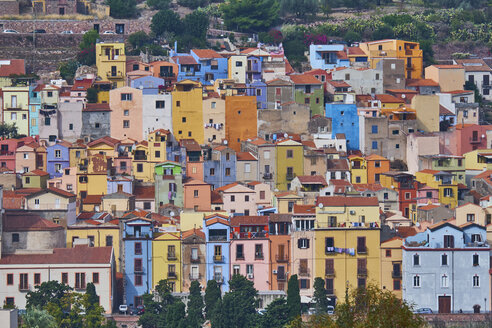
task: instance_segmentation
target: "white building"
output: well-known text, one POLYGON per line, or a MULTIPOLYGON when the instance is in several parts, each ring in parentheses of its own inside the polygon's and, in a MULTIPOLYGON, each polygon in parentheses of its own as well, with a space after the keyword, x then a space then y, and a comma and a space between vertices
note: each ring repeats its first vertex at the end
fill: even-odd
POLYGON ((143 94, 142 113, 143 120, 142 121, 143 140, 147 140, 148 134, 153 131, 161 129, 172 131, 172 97, 170 93, 161 93, 159 94, 143 94))

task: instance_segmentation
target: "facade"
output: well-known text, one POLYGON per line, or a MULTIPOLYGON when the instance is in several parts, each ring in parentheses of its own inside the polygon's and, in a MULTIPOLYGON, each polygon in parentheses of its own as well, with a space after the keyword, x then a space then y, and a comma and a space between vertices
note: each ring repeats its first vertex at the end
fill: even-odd
POLYGON ((359 149, 359 117, 357 114, 357 108, 355 104, 333 103, 327 103, 325 106, 326 117, 331 118, 332 122, 332 135, 339 134, 344 134, 346 138, 347 142, 347 149, 352 150, 359 149))
POLYGON ((213 214, 208 216, 204 216, 203 223, 203 227, 205 235, 206 247, 206 281, 211 280, 215 280, 219 286, 221 291, 225 292, 229 291, 230 267, 231 260, 230 257, 230 241, 231 229, 228 217, 217 214, 213 214))
POLYGON ((108 103, 102 104, 91 104, 87 103, 82 111, 82 121, 81 138, 88 142, 107 136, 111 135, 111 111, 110 107, 108 103))
POLYGON ((392 291, 395 295, 397 297, 401 299, 402 297, 402 246, 403 240, 399 237, 394 237, 381 243, 381 256, 380 254, 381 262, 381 288, 383 289, 392 291))
POLYGON ((111 137, 118 139, 130 138, 136 140, 142 140, 143 136, 143 122, 142 103, 143 99, 142 90, 124 86, 119 88, 111 90, 109 93, 111 114, 111 137))
POLYGON ((98 42, 96 45, 96 60, 97 74, 101 81, 106 81, 111 83, 114 88, 120 88, 125 86, 126 72, 126 60, 124 43, 112 43, 98 42))
POLYGON ((236 151, 240 151, 241 141, 257 136, 257 110, 256 97, 252 96, 226 96, 225 103, 225 137, 228 142, 229 147, 236 151))
POLYGON ((157 286, 162 279, 167 279, 173 292, 181 292, 184 279, 181 269, 182 268, 181 241, 181 233, 178 231, 166 231, 161 233, 154 233, 152 243, 152 286, 157 286))
POLYGON ((172 94, 172 98, 173 104, 172 109, 173 125, 173 134, 177 140, 191 138, 195 139, 200 145, 204 143, 203 113, 202 96, 202 87, 201 83, 190 80, 183 80, 175 84, 172 94))
POLYGON ((189 291, 190 286, 192 281, 198 281, 201 286, 205 286, 207 282, 206 277, 206 237, 202 230, 195 228, 181 232, 181 236, 182 242, 181 241, 182 248, 181 252, 182 256, 182 273, 183 277, 182 282, 182 289, 184 292, 189 291))
POLYGON ((302 144, 290 139, 286 139, 276 142, 276 176, 275 180, 277 189, 286 191, 290 189, 290 183, 295 177, 304 175, 303 161, 303 148, 302 144))
POLYGON ((350 63, 349 59, 345 51, 345 46, 341 44, 317 45, 311 44, 309 50, 309 60, 310 64, 313 69, 321 69, 326 70, 335 68, 340 67, 349 67, 350 63))
POLYGON ((271 262, 268 279, 271 283, 270 289, 272 290, 287 291, 287 284, 291 271, 291 235, 292 215, 288 214, 270 214, 269 219, 269 233, 271 262))

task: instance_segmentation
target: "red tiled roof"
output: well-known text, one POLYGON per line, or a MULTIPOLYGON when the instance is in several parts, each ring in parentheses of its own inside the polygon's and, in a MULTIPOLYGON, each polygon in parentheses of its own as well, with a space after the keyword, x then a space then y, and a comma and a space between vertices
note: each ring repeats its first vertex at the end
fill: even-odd
POLYGON ((212 58, 224 58, 220 54, 215 51, 211 49, 192 49, 191 51, 196 54, 199 58, 205 58, 203 59, 212 58))
POLYGON ((293 211, 294 214, 315 214, 316 212, 315 206, 313 205, 302 205, 294 204, 293 211))
POLYGON ((363 50, 359 47, 348 47, 348 55, 362 55, 367 56, 363 50))
POLYGON ((340 59, 348 59, 348 56, 346 52, 344 51, 337 51, 336 54, 337 54, 337 58, 340 59))
POLYGON ((72 197, 76 197, 76 195, 67 191, 58 188, 52 187, 50 187, 46 189, 48 190, 63 197, 67 197, 71 198, 72 197))
POLYGON ((197 141, 193 139, 181 139, 180 141, 180 145, 183 147, 185 147, 187 151, 200 151, 201 153, 201 148, 197 141))
POLYGON ((90 112, 96 112, 107 111, 111 111, 109 104, 110 103, 88 103, 86 104, 85 105, 85 109, 84 107, 83 111, 90 112))
POLYGON ((320 175, 315 175, 313 176, 297 176, 297 177, 301 183, 302 184, 322 184, 320 185, 326 186, 328 185, 324 177, 320 175))
POLYGON ((79 80, 75 80, 74 82, 74 85, 72 86, 71 91, 85 91, 92 86, 93 80, 91 79, 83 79, 79 80))
POLYGON ((221 187, 215 189, 215 191, 224 191, 231 188, 240 185, 236 182, 233 183, 229 184, 228 184, 221 187))
POLYGON ((431 66, 441 69, 463 69, 464 67, 460 65, 431 65, 431 66))
POLYGON ((374 183, 372 184, 358 184, 354 185, 354 189, 358 191, 364 191, 368 190, 373 191, 378 191, 384 188, 378 183, 374 183))
POLYGON ((348 163, 346 159, 327 159, 327 170, 330 171, 348 171, 349 169, 348 163))
POLYGON ((364 158, 367 160, 372 161, 374 160, 375 161, 388 161, 390 160, 382 156, 376 154, 372 154, 364 158))
POLYGON ((257 145, 272 144, 263 139, 258 137, 258 138, 253 139, 255 140, 250 141, 251 144, 257 145))
POLYGON ((198 64, 192 56, 175 56, 177 57, 172 57, 173 61, 182 65, 196 65, 198 64))
POLYGON ((211 203, 214 204, 223 204, 223 200, 221 194, 217 191, 215 190, 211 192, 211 203))
POLYGON ((323 206, 330 206, 334 207, 343 206, 379 206, 379 203, 377 197, 355 197, 333 196, 321 196, 317 198, 316 205, 323 204, 323 206))
POLYGON ((332 85, 333 86, 337 88, 338 87, 351 87, 347 82, 339 80, 328 80, 327 83, 332 85))
POLYGON ((28 172, 24 173, 24 175, 30 175, 45 176, 49 175, 49 173, 38 169, 35 169, 35 170, 28 172))
POLYGON ((134 191, 133 193, 136 197, 137 200, 142 199, 154 199, 155 197, 155 186, 153 185, 149 186, 136 186, 134 191))
POLYGON ((9 232, 20 231, 32 231, 63 230, 64 228, 60 225, 53 222, 45 219, 40 216, 33 213, 21 212, 23 213, 18 213, 6 212, 3 217, 3 231, 9 232))
POLYGON ((237 154, 236 152, 237 160, 240 161, 255 161, 258 159, 255 157, 249 152, 238 152, 237 154))
POLYGON ((308 85, 315 84, 317 85, 322 84, 322 83, 312 75, 308 74, 300 74, 298 75, 290 75, 291 80, 296 84, 299 85, 305 85, 310 84, 308 85))
POLYGON ((205 239, 205 235, 203 231, 199 229, 193 228, 194 229, 187 230, 182 232, 182 234, 181 238, 184 239, 194 235, 196 235, 201 238, 204 239, 205 239))
POLYGON ((426 210, 424 211, 430 210, 441 207, 439 205, 429 204, 427 205, 416 208, 419 210, 426 210))
POLYGON ((444 91, 441 93, 457 94, 471 94, 474 92, 470 90, 453 90, 451 91, 444 91))
POLYGON ((384 94, 378 94, 374 96, 376 99, 381 101, 381 103, 401 103, 405 102, 403 100, 392 95, 384 94))
POLYGON ((27 265, 41 264, 110 264, 112 253, 112 247, 99 247, 77 246, 72 248, 54 248, 52 254, 40 254, 18 255, 4 255, 0 260, 0 264, 29 264, 27 265))
POLYGON ((349 181, 340 179, 330 179, 329 185, 342 186, 349 186, 352 184, 349 181))
POLYGON ((83 204, 92 204, 96 205, 101 204, 103 195, 87 195, 82 201, 83 204))
POLYGON ((439 112, 440 116, 454 116, 455 114, 448 109, 442 105, 439 105, 439 112))
POLYGON ((112 147, 116 146, 120 141, 120 140, 113 138, 109 136, 105 136, 91 142, 86 145, 89 147, 91 147, 98 144, 103 143, 108 145, 112 147))
POLYGON ((407 94, 405 93, 417 94, 418 92, 414 90, 408 89, 386 89, 387 92, 394 93, 403 93, 407 94))
POLYGON ((486 64, 484 60, 480 58, 475 58, 477 59, 460 59, 456 60, 457 64, 462 65, 467 72, 488 72, 492 71, 492 69, 486 64))
POLYGON ((421 170, 420 173, 435 174, 441 172, 437 170, 427 169, 423 169, 425 170, 421 170))
POLYGON ((416 229, 412 226, 408 227, 404 226, 400 226, 397 228, 397 232, 400 237, 405 238, 416 235, 417 233, 416 229))
POLYGON ((438 87, 439 85, 438 83, 431 79, 407 79, 406 82, 406 86, 409 87, 409 86, 413 87, 422 86, 427 86, 438 87))
POLYGON ((206 226, 209 226, 216 223, 220 223, 226 225, 230 225, 228 220, 222 218, 216 217, 215 217, 211 219, 206 221, 206 226))
POLYGON ((0 65, 0 76, 4 77, 8 77, 13 74, 20 75, 24 75, 25 73, 25 64, 24 59, 10 59, 6 60, 0 60, 0 62, 6 61, 0 65), (9 63, 6 62, 9 61, 9 63))
POLYGON ((241 225, 267 225, 268 223, 268 216, 235 216, 230 219, 231 224, 229 225, 236 227, 240 226, 241 225))

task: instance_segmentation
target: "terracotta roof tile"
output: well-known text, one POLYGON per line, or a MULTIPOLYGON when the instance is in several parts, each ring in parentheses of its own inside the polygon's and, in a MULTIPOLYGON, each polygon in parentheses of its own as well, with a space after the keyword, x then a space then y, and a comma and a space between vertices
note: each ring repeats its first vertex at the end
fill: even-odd
POLYGON ((438 83, 431 79, 407 79, 406 82, 406 86, 409 87, 427 86, 438 87, 439 85, 438 83))
POLYGON ((238 152, 237 154, 236 152, 237 160, 240 161, 257 161, 257 159, 254 155, 249 152, 238 152))
POLYGON ((0 76, 4 77, 8 77, 13 74, 22 75, 26 74, 25 73, 25 63, 24 59, 6 59, 8 60, 2 59, 4 60, 0 60, 0 76))
POLYGON ((294 204, 293 211, 294 214, 311 214, 315 215, 316 213, 316 207, 313 205, 302 205, 294 204))
POLYGON ((477 59, 458 59, 456 60, 457 64, 463 66, 466 72, 488 72, 492 71, 492 69, 486 64, 484 60, 480 58, 475 58, 477 59))
POLYGON ((191 56, 176 56, 171 59, 176 63, 182 65, 196 65, 198 64, 195 59, 191 56))
POLYGON ((133 193, 135 196, 137 200, 142 199, 154 199, 155 197, 155 186, 153 185, 149 186, 136 186, 134 191, 133 193))
POLYGON ((270 222, 292 222, 292 214, 281 214, 273 213, 269 215, 270 222))
POLYGON ((71 89, 71 91, 85 91, 92 86, 93 80, 91 79, 82 79, 78 80, 76 79, 71 89))
POLYGON ((339 80, 329 80, 326 82, 336 88, 346 88, 351 87, 347 82, 339 80))
POLYGON ((206 221, 206 226, 209 226, 216 223, 220 223, 229 226, 230 224, 228 220, 219 217, 215 217, 206 221))
POLYGON ((392 95, 384 94, 378 94, 374 96, 376 97, 375 98, 383 103, 401 103, 405 102, 403 100, 392 95))
POLYGON ((224 58, 220 54, 215 51, 211 49, 192 49, 191 51, 196 54, 199 58, 207 59, 216 58, 224 58))
POLYGON ((83 204, 92 204, 97 205, 101 204, 103 195, 87 195, 82 201, 83 204))
POLYGON ((291 80, 296 84, 299 85, 308 85, 315 84, 317 85, 322 84, 321 82, 312 75, 308 74, 301 74, 297 75, 290 75, 291 80))
POLYGON ((111 111, 109 104, 110 103, 86 103, 84 108, 83 111, 88 112, 102 112, 111 111))
POLYGON ((230 225, 236 227, 238 227, 242 225, 267 225, 268 223, 268 216, 235 216, 230 219, 230 225))
POLYGON ((431 66, 441 69, 463 69, 464 67, 460 65, 431 65, 431 66))
POLYGON ((302 184, 320 184, 324 186, 326 186, 328 185, 325 178, 323 176, 319 175, 316 175, 312 176, 297 176, 297 177, 301 183, 302 184))
POLYGON ((88 147, 91 147, 96 145, 102 143, 106 144, 112 147, 116 146, 120 141, 120 140, 107 136, 106 136, 95 140, 87 144, 88 147))
POLYGON ((215 190, 211 192, 211 203, 214 204, 223 204, 223 200, 222 195, 217 191, 215 190))
POLYGON ((53 222, 45 219, 40 216, 33 213, 23 212, 20 213, 6 212, 3 217, 3 231, 7 232, 22 231, 42 231, 63 230, 64 228, 60 225, 53 222))
POLYGON ((24 173, 23 175, 32 175, 41 176, 45 176, 49 175, 49 173, 41 170, 35 169, 35 170, 24 173))
POLYGON ((182 232, 182 234, 181 238, 184 239, 185 239, 194 235, 195 235, 205 240, 205 234, 202 230, 194 228, 193 229, 187 230, 182 232))
POLYGON ((440 116, 455 116, 455 114, 451 111, 442 105, 440 103, 439 108, 439 112, 440 116))
POLYGON ((343 159, 327 159, 327 170, 330 171, 348 171, 349 169, 348 163, 347 160, 343 159))
POLYGON ((348 47, 348 54, 351 55, 362 55, 366 56, 365 52, 359 47, 348 47))

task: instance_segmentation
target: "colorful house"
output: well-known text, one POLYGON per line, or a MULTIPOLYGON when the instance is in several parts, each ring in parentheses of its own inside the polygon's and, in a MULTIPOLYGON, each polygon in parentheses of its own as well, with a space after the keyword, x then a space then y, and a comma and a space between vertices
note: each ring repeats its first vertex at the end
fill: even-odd
POLYGON ((381 274, 381 289, 391 291, 397 298, 402 299, 402 247, 403 241, 401 237, 394 237, 381 243, 381 266, 380 270, 381 274))
POLYGON ((196 211, 210 211, 211 207, 211 185, 199 180, 192 179, 184 184, 184 208, 194 209, 196 211))
POLYGON ((205 235, 206 245, 206 280, 215 280, 223 293, 229 291, 230 268, 231 258, 230 245, 231 229, 229 219, 228 217, 218 214, 212 214, 203 218, 203 227, 205 235))
POLYGON ((257 212, 256 199, 256 194, 253 190, 238 183, 234 183, 215 189, 215 192, 219 192, 223 201, 223 208, 228 214, 249 216, 253 215, 257 212))
POLYGON ((267 278, 271 283, 269 289, 274 290, 286 291, 287 282, 291 273, 291 236, 292 214, 269 214, 269 223, 270 259, 270 266, 269 275, 267 278))
POLYGON ((152 271, 152 286, 157 286, 160 280, 167 279, 167 280, 171 287, 173 292, 181 292, 184 278, 181 270, 182 266, 181 241, 181 233, 178 231, 164 231, 154 233, 152 243, 152 271))
POLYGON ((182 166, 178 163, 170 161, 164 161, 155 165, 155 211, 158 211, 159 207, 165 204, 173 204, 179 207, 183 207, 184 203, 184 191, 182 179, 183 178, 182 171, 182 166))
POLYGON ((384 157, 374 154, 365 157, 367 169, 367 183, 370 184, 379 183, 381 174, 390 171, 390 160, 384 157))
POLYGON ((313 69, 321 69, 325 70, 332 69, 338 67, 350 67, 350 62, 345 49, 345 45, 341 44, 328 44, 324 45, 318 44, 311 44, 309 48, 309 60, 310 64, 313 69))
POLYGON ((290 75, 290 79, 294 82, 294 93, 295 101, 299 104, 308 105, 311 111, 311 116, 319 114, 320 115, 324 115, 324 91, 323 84, 316 78, 312 75, 306 74, 302 74, 298 75, 290 75))
POLYGON ((465 158, 465 170, 473 170, 477 171, 490 170, 492 169, 492 149, 477 149, 464 154, 463 155, 465 158))
POLYGON ((110 91, 109 101, 111 112, 111 137, 121 139, 130 138, 136 140, 142 140, 143 136, 143 130, 142 103, 143 99, 142 90, 124 86, 110 91))
POLYGON ((359 149, 359 117, 357 113, 357 108, 356 104, 338 103, 327 103, 325 107, 326 118, 327 117, 332 119, 332 135, 341 134, 345 134, 347 142, 347 150, 355 150, 359 149))
POLYGON ((276 188, 280 190, 290 190, 290 183, 295 177, 304 175, 304 170, 303 166, 304 162, 304 153, 302 144, 291 139, 284 139, 276 142, 276 188))
POLYGON ((429 170, 421 171, 416 173, 416 180, 421 183, 426 185, 434 190, 437 190, 438 194, 439 204, 447 205, 451 208, 455 208, 458 204, 458 186, 456 181, 454 177, 451 173, 443 171, 429 170))
POLYGON ((405 217, 409 218, 411 205, 416 203, 415 199, 417 194, 417 183, 414 176, 408 173, 402 172, 392 171, 382 173, 381 177, 381 185, 386 188, 390 188, 396 190, 398 193, 399 198, 398 201, 399 205, 399 209, 405 217))
POLYGON ((186 79, 175 84, 172 93, 173 107, 172 105, 173 129, 173 134, 177 140, 192 138, 196 140, 200 144, 204 143, 203 113, 202 96, 202 83, 186 79))
POLYGON ((182 248, 181 253, 182 274, 183 278, 182 280, 183 286, 182 284, 183 291, 189 291, 190 286, 192 281, 198 281, 201 286, 205 286, 207 282, 206 279, 206 271, 207 267, 206 262, 206 237, 202 230, 195 228, 181 232, 181 244, 182 248))
POLYGON ((365 158, 360 156, 354 155, 352 155, 348 157, 348 158, 350 162, 350 167, 351 183, 354 184, 364 184, 368 183, 367 180, 367 163, 365 158))
POLYGON ((39 188, 43 189, 47 188, 47 182, 49 178, 49 173, 39 170, 33 170, 22 174, 22 187, 25 188, 39 188))
POLYGON ((221 145, 214 148, 210 147, 206 149, 203 163, 204 171, 204 181, 209 184, 212 185, 214 190, 220 187, 236 182, 236 167, 237 161, 236 152, 224 145, 221 145))
POLYGON ((225 137, 228 142, 228 146, 237 152, 241 151, 241 141, 257 136, 257 106, 256 97, 252 96, 226 96, 225 101, 225 137))
POLYGON ((96 45, 96 60, 97 74, 101 81, 108 81, 112 83, 113 88, 120 88, 125 86, 126 72, 126 64, 125 47, 124 43, 112 43, 98 42, 96 45))
POLYGON ((53 145, 48 147, 47 148, 47 162, 46 166, 51 178, 56 177, 62 177, 64 169, 70 167, 70 162, 69 149, 72 144, 62 140, 60 140, 53 145))
POLYGON ((167 130, 160 129, 149 133, 147 140, 142 141, 135 145, 133 153, 132 165, 133 167, 133 174, 135 178, 144 182, 154 182, 154 169, 156 164, 166 160, 167 148, 166 150, 167 137, 171 133, 167 130))
POLYGON ((10 86, 2 88, 3 96, 2 95, 3 103, 3 122, 9 124, 16 124, 18 134, 30 135, 29 122, 30 107, 29 106, 29 93, 30 89, 29 86, 10 86))

